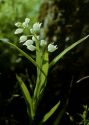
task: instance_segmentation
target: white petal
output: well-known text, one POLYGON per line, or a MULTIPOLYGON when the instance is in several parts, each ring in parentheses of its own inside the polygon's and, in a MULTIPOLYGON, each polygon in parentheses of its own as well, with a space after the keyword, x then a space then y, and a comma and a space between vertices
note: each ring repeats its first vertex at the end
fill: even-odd
POLYGON ((28 27, 28 24, 25 22, 23 22, 22 25, 24 28, 28 27))
POLYGON ((34 43, 33 40, 28 40, 22 45, 24 45, 28 46, 33 44, 34 43))
POLYGON ((27 17, 25 20, 25 23, 29 23, 30 21, 29 17, 28 19, 27 17))
POLYGON ((15 24, 16 27, 21 27, 21 22, 18 22, 16 23, 15 24))
POLYGON ((33 29, 30 29, 30 32, 33 33, 34 33, 33 29))
POLYGON ((33 26, 33 31, 38 32, 40 31, 40 28, 42 23, 37 22, 37 24, 36 22, 33 26))
POLYGON ((28 25, 30 21, 30 20, 31 19, 27 18, 26 17, 25 22, 22 23, 24 24, 22 24, 24 28, 28 27, 30 25, 28 25))
POLYGON ((31 50, 32 51, 33 51, 37 48, 33 45, 29 45, 28 47, 27 45, 27 49, 31 50))
POLYGON ((22 28, 18 28, 17 30, 16 28, 15 34, 19 34, 23 32, 23 29, 22 28))
POLYGON ((20 42, 25 42, 27 40, 27 36, 24 35, 20 37, 20 42))
POLYGON ((58 49, 57 45, 49 44, 48 46, 48 50, 49 52, 53 52, 57 49, 58 49))

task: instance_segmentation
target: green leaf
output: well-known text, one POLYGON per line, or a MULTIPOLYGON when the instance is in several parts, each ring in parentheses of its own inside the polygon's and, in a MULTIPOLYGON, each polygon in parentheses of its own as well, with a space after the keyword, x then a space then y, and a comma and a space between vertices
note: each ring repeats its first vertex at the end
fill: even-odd
POLYGON ((41 72, 45 75, 45 74, 36 62, 26 53, 14 44, 10 42, 6 42, 4 43, 8 43, 7 44, 12 46, 16 49, 24 56, 37 67, 39 68, 41 72))
POLYGON ((56 118, 53 124, 54 125, 60 125, 61 120, 66 110, 67 105, 67 101, 64 106, 59 113, 56 118))
POLYGON ((60 100, 50 111, 45 114, 41 122, 41 124, 47 121, 53 114, 57 109, 59 107, 60 103, 60 100))
POLYGON ((17 79, 23 94, 25 100, 27 105, 27 107, 29 111, 28 112, 31 118, 32 117, 33 117, 32 104, 32 99, 30 93, 27 88, 25 84, 22 80, 17 74, 16 77, 17 79))
POLYGON ((14 44, 10 42, 7 42, 8 44, 12 46, 16 49, 24 56, 36 66, 37 66, 36 62, 26 53, 14 44))
POLYGON ((68 47, 57 56, 50 62, 49 67, 51 67, 57 63, 65 54, 75 47, 79 44, 81 43, 89 37, 89 35, 87 35, 87 36, 79 40, 68 47))

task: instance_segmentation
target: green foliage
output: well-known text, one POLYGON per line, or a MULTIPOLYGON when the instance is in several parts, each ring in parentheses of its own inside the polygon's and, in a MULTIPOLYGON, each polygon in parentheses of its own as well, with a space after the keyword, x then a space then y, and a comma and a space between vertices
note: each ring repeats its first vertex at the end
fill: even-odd
POLYGON ((33 113, 31 109, 32 105, 32 99, 30 93, 25 84, 22 80, 17 74, 16 77, 17 79, 23 94, 25 100, 28 108, 29 113, 28 111, 28 113, 29 117, 33 117, 33 113))
MULTIPOLYGON (((37 108, 39 103, 40 97, 41 99, 43 92, 44 94, 44 90, 46 86, 47 81, 46 78, 47 80, 49 66, 48 63, 49 63, 48 60, 48 52, 47 50, 43 51, 41 49, 39 45, 40 42, 38 40, 36 34, 32 33, 32 34, 36 39, 35 43, 36 45, 36 62, 27 54, 22 50, 12 43, 7 42, 7 44, 8 44, 14 47, 24 56, 30 61, 37 67, 37 79, 36 84, 32 98, 31 99, 30 93, 27 88, 25 84, 19 76, 17 76, 17 79, 20 85, 20 87, 23 93, 23 95, 27 103, 28 112, 29 114, 29 120, 31 125, 33 120, 35 122, 34 120, 36 113, 37 108)), ((50 63, 52 67, 57 61, 58 61, 68 52, 82 42, 86 40, 89 36, 89 35, 85 37, 76 42, 67 48, 56 57, 53 59, 54 60, 50 63)), ((58 107, 60 103, 60 101, 46 114, 45 114, 41 122, 41 124, 42 124, 47 121, 56 110, 58 107)))
POLYGON ((53 114, 57 109, 59 107, 60 103, 60 100, 50 111, 45 114, 41 122, 41 124, 42 124, 48 120, 53 114))
POLYGON ((50 67, 54 65, 56 64, 54 63, 56 63, 68 52, 79 44, 85 40, 89 37, 89 35, 87 35, 87 36, 81 39, 75 43, 68 47, 62 52, 57 56, 50 62, 50 67))
POLYGON ((81 122, 78 124, 83 125, 89 125, 89 118, 88 117, 89 109, 87 105, 83 105, 83 112, 80 114, 79 115, 81 118, 81 122))
MULTIPOLYGON (((11 46, 12 49, 10 50, 8 48, 8 51, 11 51, 10 57, 11 56, 12 58, 13 52, 12 54, 13 47, 18 51, 20 52, 21 56, 23 56, 27 58, 37 69, 36 79, 35 83, 35 87, 31 95, 25 83, 22 79, 21 76, 16 75, 19 85, 22 91, 22 93, 27 105, 27 109, 29 117, 30 125, 34 123, 32 122, 35 122, 36 113, 39 103, 40 105, 40 100, 43 96, 45 88, 46 87, 49 68, 53 66, 67 53, 75 47, 84 41, 89 37, 89 35, 83 38, 66 48, 65 50, 58 54, 58 56, 54 57, 54 58, 49 64, 49 53, 46 47, 44 51, 43 51, 39 45, 39 41, 37 38, 36 34, 32 34, 36 39, 35 43, 36 47, 36 56, 34 59, 26 52, 17 46, 17 39, 13 34, 15 27, 14 25, 13 27, 14 22, 18 19, 18 21, 21 20, 26 17, 31 17, 31 24, 33 24, 37 19, 35 15, 37 15, 39 6, 40 5, 38 1, 40 0, 28 1, 30 0, 22 0, 24 1, 19 0, 15 1, 15 0, 7 0, 3 2, 5 3, 0 3, 0 40, 3 41, 5 41, 1 38, 7 38, 14 42, 3 42, 11 46), (11 31, 12 28, 12 33, 10 33, 11 31)), ((60 104, 60 101, 58 101, 58 103, 54 106, 51 108, 52 109, 45 114, 44 114, 43 118, 40 123, 41 124, 45 123, 54 113, 58 108, 60 104)), ((87 113, 89 109, 85 108, 84 112, 81 114, 82 122, 81 124, 88 125, 89 123, 87 119, 87 113)), ((55 125, 59 124, 60 120, 62 116, 65 111, 64 107, 59 114, 60 115, 54 123, 55 125)), ((13 56, 12 60, 16 60, 17 56, 13 56)), ((0 43, 0 47, 2 47, 2 43, 0 43)), ((7 49, 4 49, 4 53, 5 51, 7 49)), ((48 21, 49 23, 51 22, 49 21, 48 21)))

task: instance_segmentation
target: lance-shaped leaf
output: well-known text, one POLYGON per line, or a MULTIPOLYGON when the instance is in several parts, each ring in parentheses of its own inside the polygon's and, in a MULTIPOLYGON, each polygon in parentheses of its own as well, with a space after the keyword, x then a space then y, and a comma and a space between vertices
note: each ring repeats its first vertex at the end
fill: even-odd
POLYGON ((81 43, 89 37, 89 35, 87 35, 87 36, 79 40, 68 47, 57 56, 51 61, 49 66, 51 67, 57 63, 65 54, 75 47, 79 44, 81 43))
POLYGON ((23 94, 25 100, 27 105, 28 111, 28 113, 32 119, 33 116, 32 105, 32 99, 30 93, 27 88, 25 84, 22 80, 17 74, 16 77, 17 79, 23 94))
POLYGON ((52 116, 59 106, 60 104, 60 100, 50 111, 45 114, 40 124, 44 123, 45 122, 52 116))
POLYGON ((7 44, 12 46, 17 50, 24 56, 37 67, 38 67, 41 72, 45 75, 45 74, 36 62, 26 53, 14 44, 10 42, 4 42, 7 43, 7 44))

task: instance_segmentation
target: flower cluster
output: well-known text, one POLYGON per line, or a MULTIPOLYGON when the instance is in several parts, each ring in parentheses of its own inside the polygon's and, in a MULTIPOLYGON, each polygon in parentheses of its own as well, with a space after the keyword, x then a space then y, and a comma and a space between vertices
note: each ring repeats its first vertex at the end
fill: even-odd
POLYGON ((29 30, 30 34, 31 35, 25 35, 21 35, 19 40, 21 44, 22 42, 24 46, 25 45, 27 48, 28 49, 32 51, 36 50, 35 42, 36 43, 37 41, 40 47, 41 48, 45 47, 46 45, 49 53, 50 52, 55 52, 53 51, 57 50, 58 46, 57 48, 57 45, 53 45, 55 44, 53 43, 48 44, 48 47, 47 45, 47 41, 39 38, 41 37, 38 35, 40 32, 41 27, 42 23, 37 22, 34 24, 33 25, 30 29, 29 22, 30 24, 30 19, 28 18, 27 17, 23 23, 19 22, 15 23, 15 26, 18 28, 15 30, 15 34, 20 34, 24 33, 24 30, 27 29, 29 30), (32 38, 30 39, 29 40, 29 36, 32 38))

